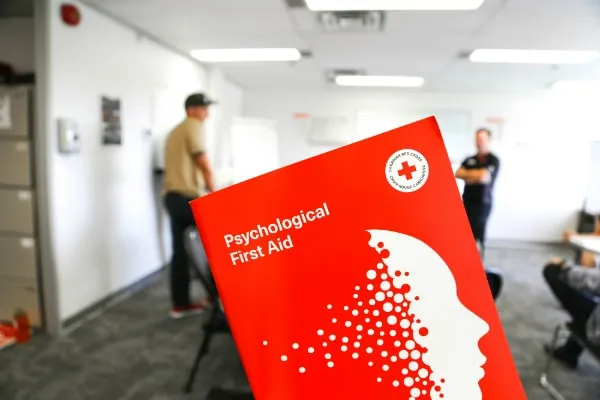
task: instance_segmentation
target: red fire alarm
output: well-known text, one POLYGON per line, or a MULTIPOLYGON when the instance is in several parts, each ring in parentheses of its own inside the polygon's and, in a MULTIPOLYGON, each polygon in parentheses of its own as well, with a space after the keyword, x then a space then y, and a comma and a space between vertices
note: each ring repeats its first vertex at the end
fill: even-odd
POLYGON ((71 4, 61 4, 61 16, 64 23, 70 26, 78 26, 81 21, 81 14, 79 10, 75 5, 71 4))

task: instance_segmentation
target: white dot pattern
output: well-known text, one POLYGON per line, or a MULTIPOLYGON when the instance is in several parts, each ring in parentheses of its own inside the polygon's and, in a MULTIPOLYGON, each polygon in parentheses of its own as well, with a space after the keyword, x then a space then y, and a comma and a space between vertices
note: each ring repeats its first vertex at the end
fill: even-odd
MULTIPOLYGON (((411 292, 409 273, 385 265, 385 260, 389 255, 389 251, 385 249, 383 243, 378 243, 376 249, 383 260, 377 263, 374 269, 366 270, 364 285, 355 285, 352 292, 347 294, 353 299, 341 308, 334 304, 327 304, 326 308, 333 314, 329 317, 332 325, 327 333, 325 327, 317 329, 315 334, 322 339, 321 358, 328 368, 334 368, 337 360, 346 358, 371 367, 378 367, 372 371, 379 371, 376 382, 381 383, 385 382, 395 388, 403 387, 410 392, 410 400, 425 400, 425 398, 443 398, 443 378, 432 379, 432 371, 421 356, 429 350, 419 345, 419 337, 428 336, 428 330, 417 317, 411 313, 410 304, 421 299, 411 292), (344 323, 337 324, 338 320, 344 323)), ((297 350, 304 348, 306 352, 294 352, 291 361, 285 353, 280 357, 282 362, 295 365, 300 374, 306 374, 308 364, 299 365, 294 361, 298 354, 313 355, 312 360, 320 360, 312 354, 319 352, 314 345, 305 347, 300 343, 292 343, 292 349, 297 350)), ((263 346, 269 346, 268 340, 263 340, 263 346)))

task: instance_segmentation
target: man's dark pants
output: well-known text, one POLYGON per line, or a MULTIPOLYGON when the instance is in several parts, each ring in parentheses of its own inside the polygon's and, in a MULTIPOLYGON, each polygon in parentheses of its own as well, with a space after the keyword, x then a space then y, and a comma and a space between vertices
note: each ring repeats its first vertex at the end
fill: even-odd
MULTIPOLYGON (((552 292, 559 302, 572 318, 572 324, 575 331, 585 333, 587 321, 595 308, 596 303, 583 293, 573 288, 560 278, 562 267, 559 265, 549 264, 544 268, 543 273, 544 277, 552 292)), ((583 348, 579 344, 574 338, 570 337, 567 341, 564 347, 571 357, 576 358, 583 352, 583 348)))
POLYGON ((486 232, 487 224, 489 216, 491 212, 491 205, 481 204, 471 204, 465 203, 465 208, 472 232, 475 239, 480 244, 482 257, 484 252, 486 232))
POLYGON ((186 307, 190 305, 190 278, 189 259, 184 244, 184 234, 187 228, 195 225, 194 217, 189 204, 193 199, 174 192, 170 192, 165 195, 164 202, 170 218, 173 250, 172 259, 170 267, 170 285, 172 302, 174 307, 186 307))

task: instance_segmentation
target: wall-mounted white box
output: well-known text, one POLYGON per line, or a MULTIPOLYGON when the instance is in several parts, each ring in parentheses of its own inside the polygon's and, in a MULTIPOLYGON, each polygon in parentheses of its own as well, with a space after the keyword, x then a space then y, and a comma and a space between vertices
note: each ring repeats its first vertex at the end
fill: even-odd
POLYGON ((76 153, 80 151, 81 147, 81 137, 78 126, 76 122, 72 120, 64 118, 58 119, 58 129, 59 151, 62 153, 76 153))

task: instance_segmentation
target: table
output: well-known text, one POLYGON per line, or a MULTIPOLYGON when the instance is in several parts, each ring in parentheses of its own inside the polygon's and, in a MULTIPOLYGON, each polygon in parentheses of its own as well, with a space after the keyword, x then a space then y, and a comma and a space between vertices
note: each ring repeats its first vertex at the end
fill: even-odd
POLYGON ((573 246, 579 249, 593 253, 600 256, 600 236, 580 235, 574 235, 569 239, 569 243, 573 246))

